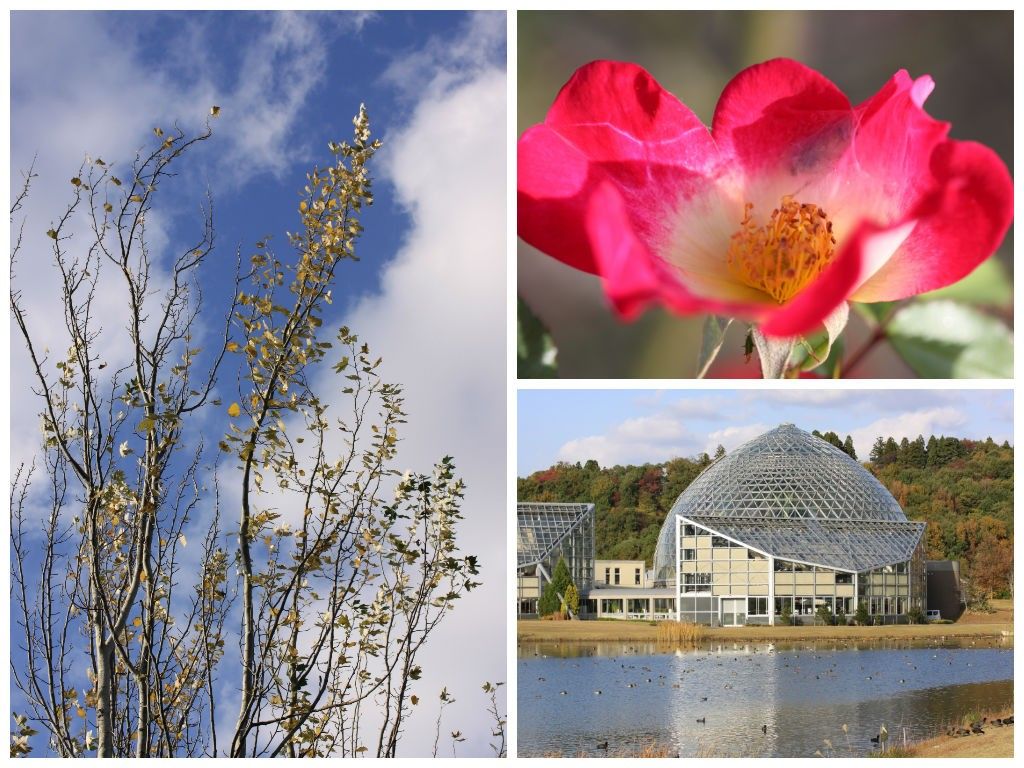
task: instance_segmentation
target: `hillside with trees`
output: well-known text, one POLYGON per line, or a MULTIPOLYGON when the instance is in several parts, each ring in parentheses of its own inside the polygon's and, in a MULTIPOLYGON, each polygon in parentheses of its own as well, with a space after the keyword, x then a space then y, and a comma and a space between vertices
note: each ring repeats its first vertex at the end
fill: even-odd
MULTIPOLYGON (((927 521, 927 556, 931 559, 957 559, 974 592, 988 596, 1008 596, 1012 587, 1013 561, 1013 448, 1007 443, 999 445, 990 439, 977 441, 941 436, 919 437, 913 441, 879 437, 865 466, 889 489, 911 520, 927 521)), ((677 458, 658 464, 600 467, 594 459, 582 464, 561 463, 518 480, 518 500, 540 502, 593 502, 596 508, 596 557, 603 559, 645 559, 650 566, 659 530, 678 495, 713 461, 707 453, 691 458, 677 458)), ((857 459, 850 436, 842 439, 834 432, 820 432, 813 433, 857 459)), ((715 458, 726 453, 720 445, 715 458)))

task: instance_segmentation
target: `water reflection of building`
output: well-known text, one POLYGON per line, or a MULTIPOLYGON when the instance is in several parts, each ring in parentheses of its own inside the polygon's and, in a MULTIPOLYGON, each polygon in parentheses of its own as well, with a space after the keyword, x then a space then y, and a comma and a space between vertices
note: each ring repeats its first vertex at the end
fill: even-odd
POLYGON ((928 608, 923 522, 909 522, 896 500, 872 474, 840 449, 787 423, 758 437, 712 463, 676 500, 660 532, 651 573, 644 571, 642 561, 594 561, 594 506, 589 504, 519 504, 518 567, 519 615, 535 614, 538 598, 560 556, 566 559, 581 595, 581 612, 585 617, 668 618, 719 626, 816 622, 826 613, 847 622, 861 605, 877 624, 906 621, 909 613, 928 608))

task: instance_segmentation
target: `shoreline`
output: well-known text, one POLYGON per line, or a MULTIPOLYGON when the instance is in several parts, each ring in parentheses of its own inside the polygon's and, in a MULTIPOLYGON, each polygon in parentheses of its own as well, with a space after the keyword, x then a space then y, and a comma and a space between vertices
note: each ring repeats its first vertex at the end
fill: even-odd
POLYGON ((969 737, 956 737, 942 735, 911 745, 908 757, 921 758, 1012 758, 1014 754, 1013 746, 1014 742, 1013 726, 998 728, 988 728, 983 735, 973 735, 969 737))
MULTIPOLYGON (((1013 645, 1013 622, 966 622, 938 625, 826 626, 778 626, 710 627, 703 629, 695 642, 720 641, 755 641, 778 642, 814 640, 928 640, 946 638, 1005 638, 1013 645)), ((545 621, 533 619, 517 621, 517 643, 544 642, 582 643, 601 642, 659 642, 658 623, 642 621, 545 621)))

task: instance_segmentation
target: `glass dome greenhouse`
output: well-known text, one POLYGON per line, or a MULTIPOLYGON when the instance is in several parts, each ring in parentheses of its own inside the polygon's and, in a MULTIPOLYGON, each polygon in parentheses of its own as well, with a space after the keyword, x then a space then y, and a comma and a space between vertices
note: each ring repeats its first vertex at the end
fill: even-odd
POLYGON ((659 576, 671 570, 675 555, 675 521, 678 516, 777 557, 854 572, 910 559, 926 524, 908 521, 896 500, 872 474, 842 450, 790 424, 784 424, 748 442, 710 465, 677 499, 660 532, 654 563, 659 576))

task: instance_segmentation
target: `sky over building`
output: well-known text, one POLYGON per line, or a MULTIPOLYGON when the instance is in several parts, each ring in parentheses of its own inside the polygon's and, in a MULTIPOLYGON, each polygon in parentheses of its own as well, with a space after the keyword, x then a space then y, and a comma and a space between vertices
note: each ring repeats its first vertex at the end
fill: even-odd
MULTIPOLYGON (((30 167, 35 178, 15 224, 24 223, 22 252, 13 277, 41 346, 66 349, 54 288, 55 269, 46 232, 71 197, 70 182, 87 156, 128 168, 137 150, 152 143, 153 128, 198 130, 214 104, 221 108, 212 139, 202 145, 171 184, 148 224, 155 262, 160 266, 193 237, 202 222, 197 209, 208 189, 214 203, 217 247, 203 281, 212 335, 226 308, 238 249, 245 259, 266 235, 284 254, 287 230, 298 229, 297 206, 308 169, 332 162, 327 143, 351 138, 353 116, 365 102, 374 134, 385 141, 372 166, 375 202, 362 219, 365 231, 356 249, 361 261, 342 265, 325 327, 349 326, 383 358, 383 377, 404 385, 407 417, 398 462, 420 472, 448 454, 467 483, 461 549, 479 556, 483 586, 460 602, 423 656, 422 705, 410 720, 400 754, 427 754, 433 741, 437 694, 446 685, 457 701, 445 710, 443 727, 466 735, 459 754, 490 755, 491 727, 481 683, 505 680, 504 534, 505 466, 505 133, 506 129, 505 14, 500 12, 146 13, 18 13, 11 18, 11 192, 15 195, 30 167)), ((38 455, 40 403, 29 390, 27 360, 19 337, 11 336, 11 468, 38 455)), ((120 354, 115 339, 124 324, 122 299, 113 287, 97 302, 112 358, 120 354)), ((225 421, 211 412, 195 434, 215 443, 225 421)), ((225 403, 237 398, 232 370, 221 377, 225 403)), ((328 364, 316 383, 322 392, 335 392, 328 364)))
POLYGON ((663 390, 520 390, 518 397, 518 476, 523 476, 561 461, 576 463, 594 459, 602 466, 657 463, 678 457, 692 457, 704 452, 713 454, 718 444, 730 450, 786 421, 806 431, 836 431, 842 438, 850 434, 859 458, 866 461, 876 437, 914 438, 934 434, 976 439, 990 437, 999 442, 1012 439, 1013 396, 1010 390, 964 390, 893 389, 881 390, 788 388, 775 390, 689 391, 663 390))

